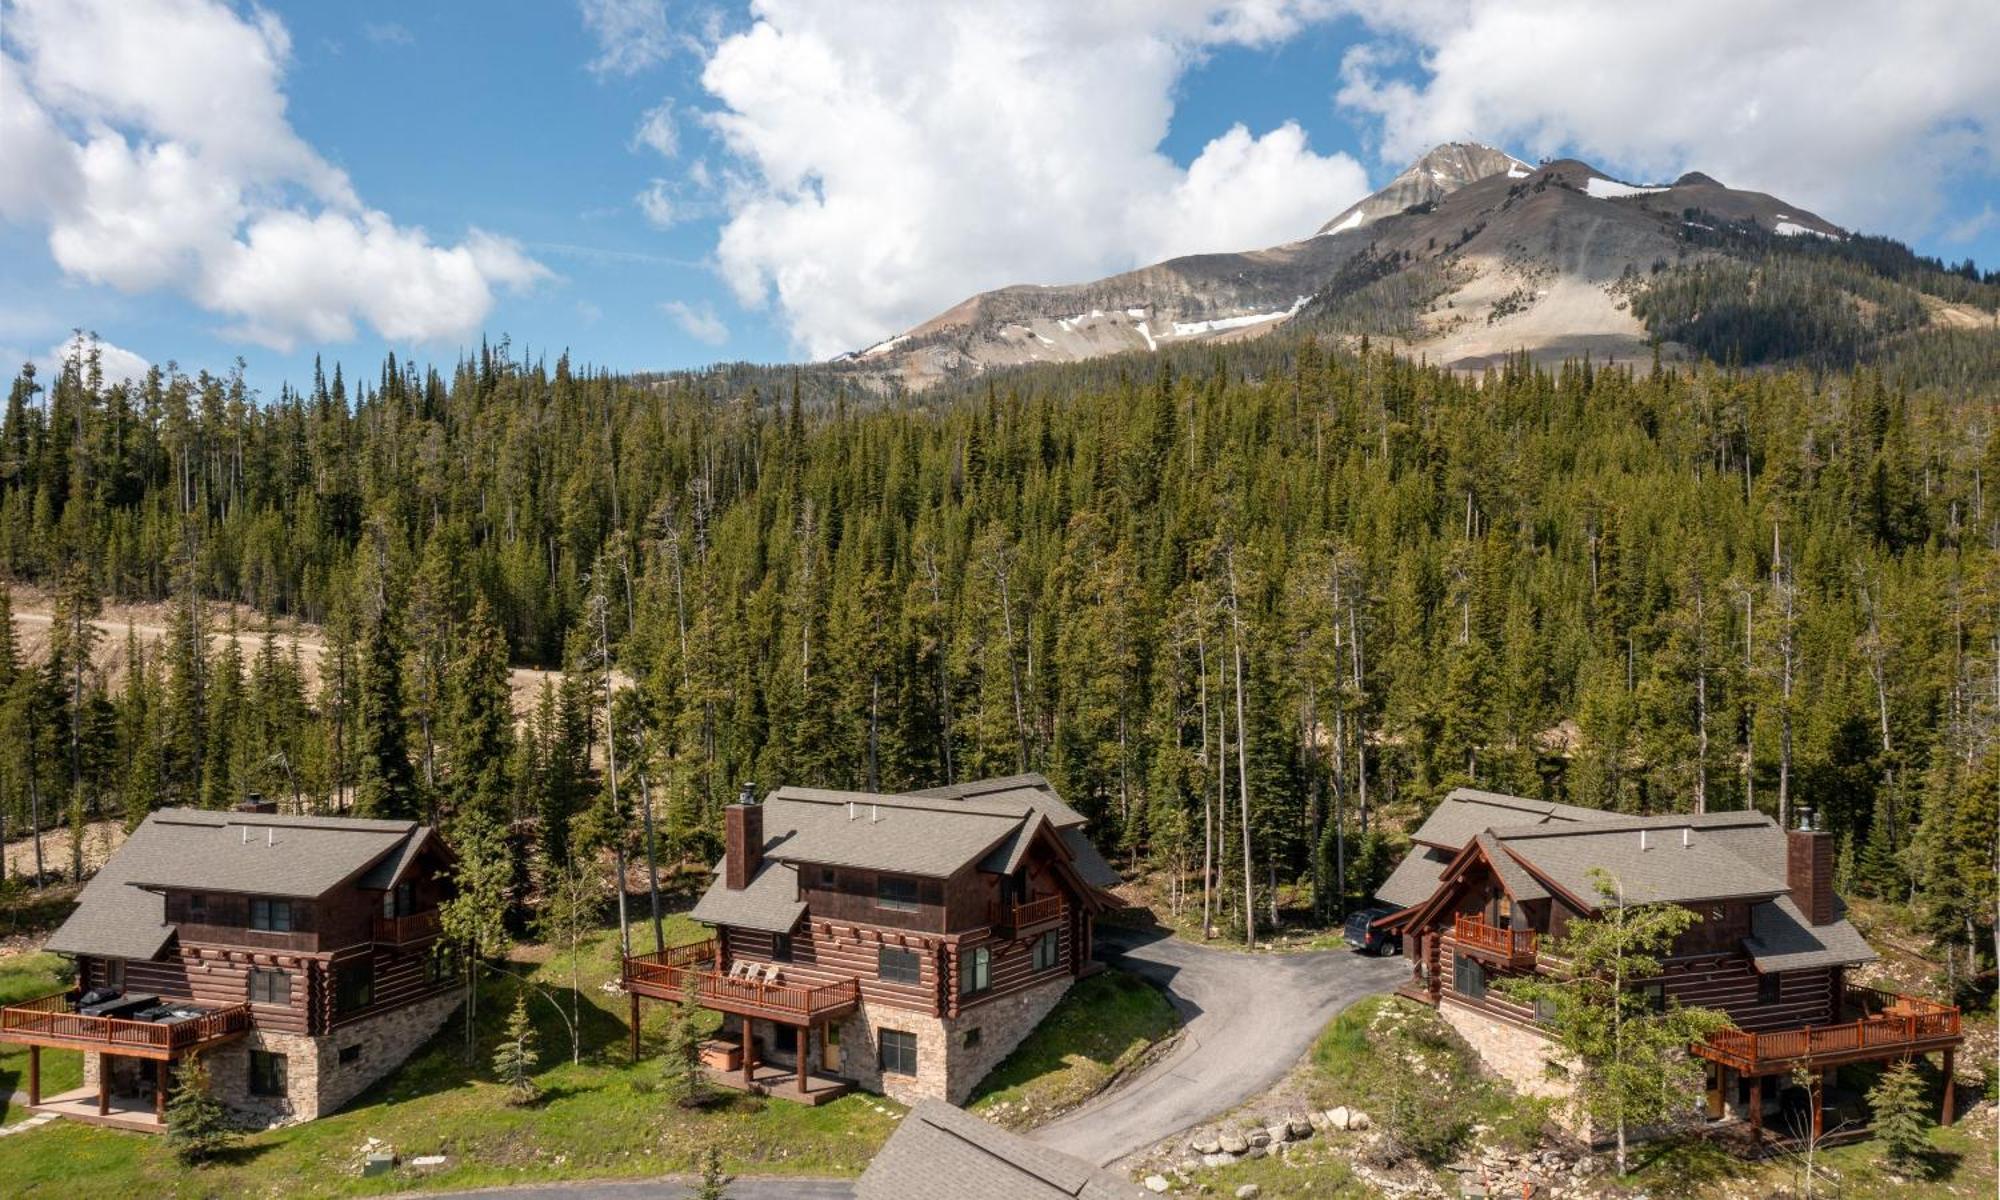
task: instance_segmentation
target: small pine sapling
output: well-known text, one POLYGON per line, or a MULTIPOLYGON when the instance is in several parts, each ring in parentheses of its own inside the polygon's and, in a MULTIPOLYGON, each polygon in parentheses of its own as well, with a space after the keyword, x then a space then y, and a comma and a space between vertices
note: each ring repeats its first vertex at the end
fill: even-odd
POLYGON ((533 1073, 540 1059, 535 1047, 536 1034, 529 1020, 525 991, 517 992, 503 1037, 493 1056, 493 1066, 497 1080, 509 1089, 509 1102, 517 1105, 527 1103, 535 1097, 538 1090, 533 1078, 533 1073))

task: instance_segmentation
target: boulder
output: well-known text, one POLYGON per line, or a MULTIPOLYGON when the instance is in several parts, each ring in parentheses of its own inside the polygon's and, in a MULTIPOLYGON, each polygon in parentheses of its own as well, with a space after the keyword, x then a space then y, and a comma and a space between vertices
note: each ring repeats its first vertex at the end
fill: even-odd
POLYGON ((1228 1153, 1205 1154, 1202 1159, 1202 1165, 1211 1168, 1218 1168, 1233 1165, 1237 1160, 1236 1154, 1228 1153))
POLYGON ((1247 1132, 1244 1136, 1250 1147, 1268 1147, 1274 1139, 1268 1130, 1261 1128, 1256 1128, 1247 1132))
POLYGON ((1349 1122, 1347 1127, 1352 1130, 1369 1130, 1372 1126, 1372 1119, 1364 1112, 1356 1110, 1349 1113, 1349 1122))
POLYGON ((1306 1114, 1312 1128, 1319 1129, 1324 1129, 1328 1127, 1327 1114, 1321 1110, 1314 1110, 1306 1114))
POLYGON ((1252 1183, 1246 1183, 1237 1188, 1234 1194, 1237 1200, 1254 1200, 1262 1194, 1259 1185, 1252 1183))
POLYGON ((1313 1131, 1313 1125, 1305 1118, 1294 1116, 1289 1119, 1287 1126, 1292 1139, 1297 1140, 1309 1138, 1313 1131))
POLYGON ((1282 1143, 1290 1140, 1292 1136, 1289 1123, 1284 1121, 1279 1121, 1266 1127, 1264 1131, 1272 1144, 1282 1143))
POLYGON ((1350 1128, 1350 1110, 1345 1106, 1340 1106, 1329 1110, 1325 1113, 1328 1126, 1336 1130, 1346 1130, 1350 1128))
POLYGON ((1271 1152, 1266 1146, 1253 1144, 1246 1151, 1244 1157, 1250 1159, 1255 1159, 1264 1157, 1271 1152))
POLYGON ((1150 1174, 1143 1181, 1143 1186, 1148 1190, 1156 1194, 1168 1192, 1170 1186, 1169 1181, 1159 1174, 1150 1174))
POLYGON ((1228 1154, 1235 1155, 1244 1153, 1249 1147, 1250 1143, 1241 1132, 1231 1129, 1221 1131, 1218 1139, 1221 1151, 1228 1154))
POLYGON ((1191 1150, 1200 1155, 1207 1155, 1219 1153, 1222 1149, 1218 1139, 1215 1134, 1208 1132, 1202 1132, 1191 1139, 1189 1145, 1191 1150))

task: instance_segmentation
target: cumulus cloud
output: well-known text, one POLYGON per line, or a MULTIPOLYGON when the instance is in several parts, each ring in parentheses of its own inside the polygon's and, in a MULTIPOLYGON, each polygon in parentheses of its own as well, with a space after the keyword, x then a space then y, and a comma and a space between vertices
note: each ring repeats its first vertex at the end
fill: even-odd
POLYGON ((1351 111, 1379 121, 1383 157, 1392 164, 1406 161, 1438 142, 1469 137, 1514 144, 1537 153, 1575 153, 1634 177, 1666 178, 1688 169, 1701 169, 1733 186, 1773 192, 1846 224, 1911 235, 1925 231, 1940 212, 1943 191, 1953 179, 1991 179, 2000 162, 2000 9, 1981 0, 1916 0, 1887 11, 1867 0, 1693 0, 1673 5, 1605 4, 1589 0, 1426 0, 1352 0, 1381 40, 1359 47, 1344 60, 1339 101, 1351 111))
POLYGON ((730 335, 727 327, 715 314, 711 305, 705 302, 697 306, 676 300, 661 303, 660 308, 688 335, 705 344, 720 345, 727 341, 730 335))
POLYGON ((234 333, 285 350, 302 338, 351 338, 363 321, 388 338, 423 340, 464 335, 485 319, 497 289, 526 287, 547 273, 511 242, 476 230, 457 245, 441 245, 361 203, 345 173, 324 159, 289 126, 280 81, 290 39, 278 19, 257 9, 245 17, 215 0, 16 0, 8 6, 10 53, 0 53, 0 140, 8 146, 9 170, 0 176, 0 218, 45 226, 52 258, 67 275, 131 292, 176 287, 206 308, 234 319, 234 333))
POLYGON ((1319 156, 1294 123, 1258 135, 1238 126, 1210 142, 1185 170, 1161 153, 1179 77, 1213 47, 1273 44, 1328 11, 1318 0, 1171 0, 1119 4, 938 2, 914 10, 892 0, 826 6, 805 0, 756 0, 749 26, 717 43, 701 79, 720 107, 707 120, 732 157, 718 182, 728 214, 717 246, 718 265, 739 301, 752 305, 775 302, 798 344, 817 357, 871 343, 979 290, 1014 282, 1054 282, 1093 277, 1179 253, 1270 244, 1301 237, 1367 190, 1363 168, 1346 155, 1319 156))
POLYGON ((675 45, 663 0, 579 0, 583 22, 597 43, 599 52, 589 65, 593 73, 631 76, 652 67, 670 57, 675 45))

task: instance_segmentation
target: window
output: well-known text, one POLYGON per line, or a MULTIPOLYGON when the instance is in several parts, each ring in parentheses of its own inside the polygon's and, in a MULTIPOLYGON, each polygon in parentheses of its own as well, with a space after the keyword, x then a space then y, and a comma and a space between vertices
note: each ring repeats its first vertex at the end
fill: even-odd
POLYGON ((382 915, 386 918, 394 918, 411 915, 414 910, 414 895, 413 886, 409 881, 397 883, 393 889, 384 892, 382 915))
POLYGON ((338 1058, 340 1063, 344 1065, 351 1065, 360 1061, 362 1054, 362 1045, 358 1044, 342 1047, 339 1051, 338 1058))
POLYGON ((249 999, 251 1003, 284 1006, 290 1006, 290 974, 286 970, 252 969, 249 973, 249 999))
POLYGON ((123 992, 125 985, 125 960, 118 958, 108 958, 103 960, 103 986, 111 991, 123 992))
POLYGON ((1039 971, 1051 969, 1058 965, 1060 956, 1060 946, 1057 933, 1052 930, 1043 933, 1036 941, 1033 952, 1033 969, 1039 971))
POLYGON ((821 888, 831 889, 835 887, 836 881, 836 871, 831 867, 821 867, 819 874, 821 888))
POLYGON ((1496 927, 1503 929, 1512 929, 1513 907, 1511 897, 1503 893, 1497 897, 1496 910, 1496 927))
POLYGON ((427 959, 427 980, 434 985, 441 985, 455 980, 457 967, 456 950, 448 946, 438 946, 427 959))
POLYGON ((1781 996, 1781 981, 1779 976, 1775 974, 1767 974, 1759 977, 1759 1003, 1768 1005, 1779 1003, 1781 996))
POLYGON ((915 1033, 886 1029, 879 1031, 880 1065, 884 1073, 915 1075, 917 1070, 917 1041, 915 1033))
POLYGON ((287 1094, 286 1081, 286 1056, 253 1049, 249 1057, 250 1091, 253 1096, 282 1097, 287 1094))
POLYGON ((917 881, 911 878, 898 876, 881 876, 878 880, 877 907, 897 911, 916 911, 919 906, 917 881))
POLYGON ((909 984, 919 984, 921 977, 920 959, 916 952, 886 947, 880 948, 878 962, 878 976, 882 981, 909 984))
POLYGON ((982 1042, 982 1032, 980 1027, 974 1027, 965 1031, 963 1038, 963 1046, 968 1049, 976 1047, 982 1042))
POLYGON ((336 970, 336 1012, 349 1012, 364 1008, 372 1004, 373 978, 372 960, 362 958, 339 966, 336 970))
POLYGON ((293 930, 293 919, 292 906, 289 900, 256 897, 250 901, 250 929, 263 931, 286 932, 293 930))
POLYGON ((1454 955, 1454 991, 1467 998, 1480 999, 1486 995, 1487 979, 1485 968, 1476 960, 1464 955, 1454 955))
POLYGON ((779 962, 793 962, 793 945, 791 936, 787 934, 774 934, 772 948, 772 960, 779 962))
POLYGON ((1545 997, 1535 1000, 1535 1019, 1540 1022, 1551 1023, 1556 1019, 1557 1014, 1555 1002, 1545 997))
POLYGON ((186 897, 187 919, 188 923, 200 924, 208 922, 207 894, 197 893, 191 893, 186 897))
POLYGON ((960 960, 959 990, 963 996, 982 992, 990 988, 990 949, 986 947, 977 947, 960 960))
POLYGON ((797 1053, 797 1031, 793 1026, 779 1024, 775 1028, 774 1047, 778 1052, 793 1054, 797 1053))
POLYGON ((1650 983, 1642 986, 1639 990, 1649 1010, 1655 1013, 1660 1013, 1666 1011, 1666 991, 1663 983, 1650 983))

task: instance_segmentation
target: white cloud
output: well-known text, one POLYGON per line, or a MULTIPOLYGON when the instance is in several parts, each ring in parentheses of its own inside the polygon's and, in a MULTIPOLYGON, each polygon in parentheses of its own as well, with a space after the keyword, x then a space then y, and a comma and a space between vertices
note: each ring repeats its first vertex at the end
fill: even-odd
POLYGON ((712 346, 724 344, 730 336, 728 328, 715 314, 711 305, 705 302, 698 306, 692 306, 685 302, 676 300, 660 303, 660 309, 674 320, 685 333, 699 341, 712 346))
POLYGON ((679 141, 673 101, 668 99, 644 113, 634 134, 632 145, 634 149, 642 146, 649 147, 664 158, 673 159, 678 153, 679 141))
POLYGON ((1347 56, 1339 99, 1350 111, 1381 120, 1382 155, 1391 163, 1405 162, 1438 142, 1469 137, 1514 143, 1536 153, 1577 153, 1610 170, 1653 179, 1699 168, 1734 186, 1772 192, 1845 224, 1911 235, 1930 227, 1950 180, 1991 180, 2000 158, 2000 8, 1986 0, 1914 0, 1888 11, 1870 0, 1693 0, 1676 4, 1605 4, 1590 0, 1441 0, 1413 5, 1393 0, 1352 0, 1371 26, 1389 39, 1347 56), (1415 77, 1395 72, 1397 51, 1414 51, 1415 77))
POLYGON ((667 180, 653 179, 649 186, 635 197, 635 202, 648 222, 656 227, 664 229, 672 226, 679 218, 676 204, 670 192, 667 180))
POLYGON ((15 0, 7 8, 11 51, 0 55, 0 138, 8 147, 9 168, 0 179, 0 217, 47 227, 51 255, 64 273, 129 292, 175 287, 207 309, 233 318, 237 334, 282 349, 300 340, 352 337, 362 321, 391 339, 428 340, 465 335, 485 320, 497 288, 523 288, 547 273, 511 242, 474 230, 459 244, 445 246, 361 203, 345 173, 324 159, 289 126, 280 81, 290 42, 282 23, 258 9, 243 17, 215 0, 15 0))
POLYGON ((719 268, 745 304, 776 302, 797 343, 816 356, 867 345, 982 289, 1015 282, 1056 282, 1102 275, 1175 253, 1255 246, 1299 238, 1366 191, 1363 169, 1345 155, 1318 156, 1289 123, 1258 137, 1237 128, 1213 140, 1185 171, 1160 152, 1180 75, 1212 46, 1275 43, 1325 11, 1324 3, 1287 0, 1172 0, 1120 4, 939 2, 913 8, 888 0, 823 5, 804 0, 756 0, 750 27, 722 40, 708 57, 702 84, 723 106, 708 121, 733 156, 719 183, 729 214, 718 244, 719 268))
POLYGON ((51 347, 36 363, 44 387, 48 386, 73 358, 83 368, 93 347, 98 355, 103 384, 136 383, 144 379, 151 365, 143 356, 91 335, 75 332, 71 337, 51 347))
POLYGON ((599 54, 588 66, 596 74, 633 75, 652 67, 668 58, 675 47, 675 39, 669 26, 663 0, 579 0, 583 23, 598 44, 599 54))

